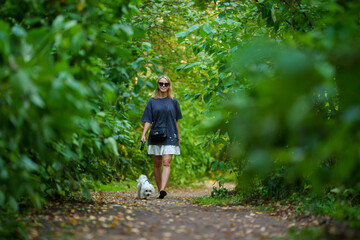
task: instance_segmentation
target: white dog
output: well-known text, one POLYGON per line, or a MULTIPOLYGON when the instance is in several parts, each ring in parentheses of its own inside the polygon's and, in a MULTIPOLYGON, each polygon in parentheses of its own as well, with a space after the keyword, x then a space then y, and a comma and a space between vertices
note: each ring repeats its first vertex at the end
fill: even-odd
POLYGON ((153 193, 155 193, 155 190, 153 186, 149 181, 146 175, 140 175, 140 176, 137 180, 138 183, 137 188, 137 194, 139 199, 148 199, 149 196, 153 193))

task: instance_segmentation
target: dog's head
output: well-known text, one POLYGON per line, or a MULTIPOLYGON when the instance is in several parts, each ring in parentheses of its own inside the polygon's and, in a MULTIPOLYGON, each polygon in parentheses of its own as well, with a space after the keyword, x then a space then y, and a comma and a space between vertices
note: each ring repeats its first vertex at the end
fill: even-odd
POLYGON ((153 185, 147 182, 144 184, 143 184, 141 189, 143 193, 143 197, 144 195, 146 199, 147 198, 152 194, 155 193, 155 189, 154 189, 153 185))

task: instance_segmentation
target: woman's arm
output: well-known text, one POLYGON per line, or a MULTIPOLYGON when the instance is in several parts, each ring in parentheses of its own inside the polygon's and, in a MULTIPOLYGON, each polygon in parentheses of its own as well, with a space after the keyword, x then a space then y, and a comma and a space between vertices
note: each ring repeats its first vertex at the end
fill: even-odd
POLYGON ((179 127, 179 123, 177 119, 176 124, 178 132, 178 137, 179 145, 180 147, 180 136, 179 127))
POLYGON ((142 142, 146 142, 146 135, 151 126, 151 124, 147 122, 146 123, 145 121, 144 128, 141 140, 142 142))

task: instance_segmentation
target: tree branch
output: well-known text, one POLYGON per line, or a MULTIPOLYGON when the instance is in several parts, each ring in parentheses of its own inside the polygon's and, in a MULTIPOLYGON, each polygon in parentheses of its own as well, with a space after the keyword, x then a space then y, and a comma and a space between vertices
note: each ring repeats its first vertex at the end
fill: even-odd
MULTIPOLYGON (((308 20, 309 24, 310 27, 313 28, 312 24, 309 19, 305 12, 302 12, 302 13, 307 20, 308 20)), ((300 9, 302 9, 300 2, 302 0, 296 0, 297 3, 300 9)))
POLYGON ((294 29, 293 22, 293 14, 294 0, 292 0, 291 9, 291 23, 292 29, 294 29))
POLYGON ((163 42, 164 42, 169 46, 173 53, 174 52, 178 57, 182 57, 177 53, 177 51, 173 49, 172 45, 165 40, 157 31, 156 34, 163 42))

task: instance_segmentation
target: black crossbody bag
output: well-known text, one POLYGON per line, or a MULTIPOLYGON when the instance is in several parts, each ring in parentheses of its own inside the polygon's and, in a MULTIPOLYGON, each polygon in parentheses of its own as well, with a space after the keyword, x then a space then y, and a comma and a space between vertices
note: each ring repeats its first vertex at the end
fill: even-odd
MULTIPOLYGON (((165 140, 166 140, 167 136, 167 127, 165 124, 165 127, 159 128, 155 128, 150 130, 150 137, 151 141, 155 143, 157 142, 161 142, 165 140)), ((169 109, 169 107, 167 103, 166 104, 168 111, 169 109)), ((167 119, 168 121, 168 118, 167 119)))

